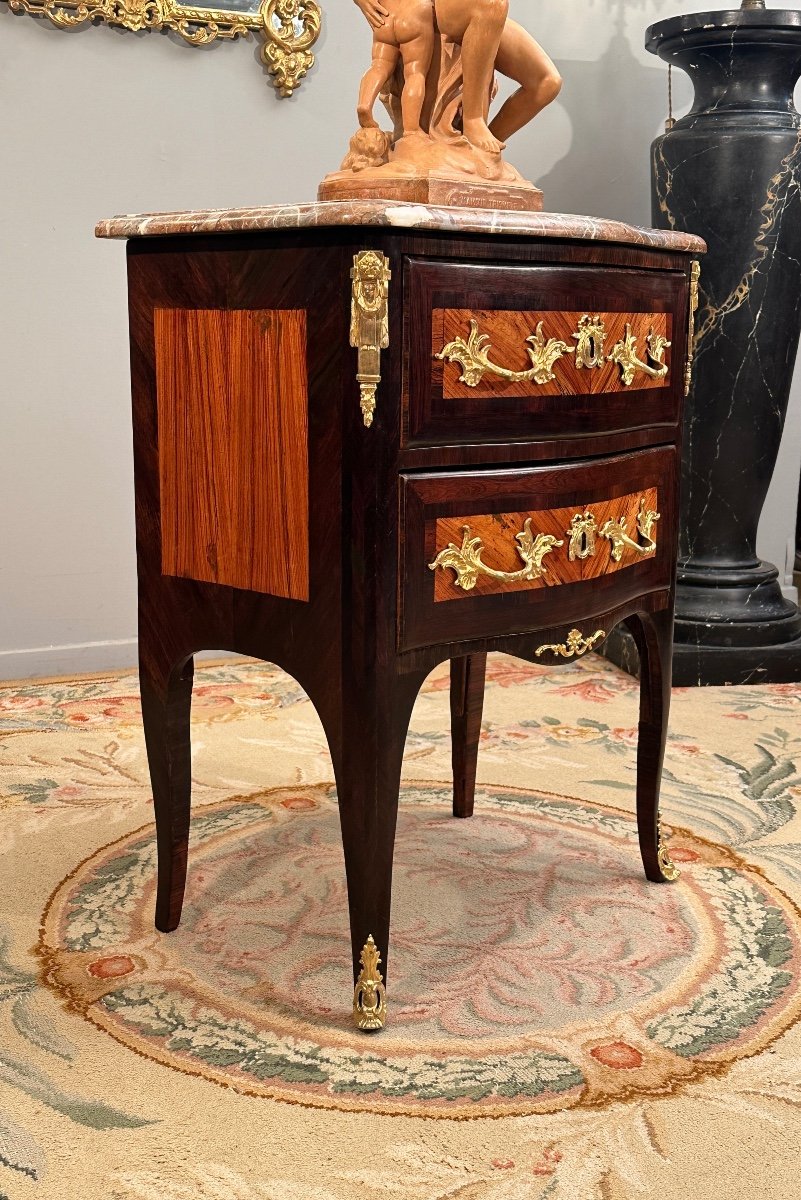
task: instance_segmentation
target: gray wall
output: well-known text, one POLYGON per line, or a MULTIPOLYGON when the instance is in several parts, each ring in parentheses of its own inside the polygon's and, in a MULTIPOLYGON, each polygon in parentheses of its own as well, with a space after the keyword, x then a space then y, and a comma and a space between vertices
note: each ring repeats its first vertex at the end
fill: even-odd
MULTIPOLYGON (((118 212, 259 204, 313 198, 320 177, 337 166, 353 126, 354 92, 369 51, 369 28, 349 0, 324 0, 327 22, 318 47, 318 65, 292 100, 279 100, 268 83, 253 39, 197 49, 166 35, 132 33, 100 27, 63 31, 0 6, 0 110, 3 114, 0 186, 5 217, 0 238, 0 413, 0 677, 96 670, 135 661, 135 583, 124 259, 123 244, 93 240, 95 219, 118 212)), ((512 143, 512 161, 545 188, 548 208, 648 222, 648 147, 666 116, 666 71, 641 49, 645 24, 681 10, 675 1, 512 0, 512 14, 533 30, 560 65, 567 85, 558 103, 512 143)), ((763 521, 760 552, 781 565, 793 530, 801 451, 801 380, 797 382, 779 467, 763 521)), ((676 80, 677 110, 689 101, 684 78, 676 80)))

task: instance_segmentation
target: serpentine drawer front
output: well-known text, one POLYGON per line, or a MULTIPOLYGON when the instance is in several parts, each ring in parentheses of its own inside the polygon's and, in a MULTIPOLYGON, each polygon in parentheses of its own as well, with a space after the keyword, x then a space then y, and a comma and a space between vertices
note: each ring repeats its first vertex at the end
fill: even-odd
POLYGON ((597 270, 589 267, 503 266, 411 260, 405 262, 406 311, 404 436, 406 445, 465 444, 489 439, 498 441, 599 434, 655 427, 654 443, 666 441, 665 428, 676 427, 682 394, 687 346, 687 281, 685 273, 667 271, 597 270))
POLYGON ((675 565, 676 496, 676 452, 671 446, 569 466, 508 470, 464 471, 403 476, 403 535, 401 539, 401 649, 411 649, 441 641, 460 641, 586 620, 642 594, 671 587, 675 565))

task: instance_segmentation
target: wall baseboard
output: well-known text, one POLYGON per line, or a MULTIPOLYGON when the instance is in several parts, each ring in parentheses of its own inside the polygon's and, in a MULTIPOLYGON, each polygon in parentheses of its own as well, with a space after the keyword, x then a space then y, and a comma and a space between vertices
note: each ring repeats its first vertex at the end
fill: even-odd
MULTIPOLYGON (((0 681, 33 679, 121 671, 138 667, 137 638, 123 639, 14 650, 0 650, 0 681)), ((233 659, 246 662, 245 657, 222 650, 199 651, 194 657, 196 664, 206 662, 226 662, 233 659)))
POLYGON ((137 666, 137 638, 49 646, 0 651, 0 679, 7 680, 82 674, 128 669, 137 666))

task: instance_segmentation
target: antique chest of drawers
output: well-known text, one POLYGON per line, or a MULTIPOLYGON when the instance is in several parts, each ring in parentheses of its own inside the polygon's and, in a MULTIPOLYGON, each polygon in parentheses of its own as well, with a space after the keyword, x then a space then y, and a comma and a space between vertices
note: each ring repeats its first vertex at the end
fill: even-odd
POLYGON ((403 747, 413 704, 424 678, 439 661, 450 660, 455 815, 471 815, 487 651, 498 650, 533 660, 567 661, 598 647, 617 624, 627 622, 641 654, 642 691, 637 796, 641 850, 647 877, 656 882, 676 878, 659 826, 659 786, 669 704, 681 413, 692 355, 693 308, 702 243, 690 236, 643 230, 594 219, 434 208, 373 202, 112 219, 98 226, 99 236, 127 238, 135 453, 141 693, 157 823, 159 866, 156 924, 167 932, 179 923, 186 875, 190 801, 189 724, 193 654, 219 648, 271 660, 292 674, 310 695, 326 730, 337 782, 349 897, 357 1025, 370 1030, 384 1024, 393 848, 403 747))

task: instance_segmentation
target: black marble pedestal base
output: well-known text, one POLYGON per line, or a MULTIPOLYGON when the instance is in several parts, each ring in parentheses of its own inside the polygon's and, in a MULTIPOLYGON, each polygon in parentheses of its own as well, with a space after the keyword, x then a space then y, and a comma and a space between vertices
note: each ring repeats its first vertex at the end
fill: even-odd
MULTIPOLYGON (((801 679, 801 636, 791 642, 771 645, 738 647, 735 657, 730 647, 674 643, 672 683, 675 687, 738 685, 773 683, 794 683, 801 679)), ((612 632, 599 653, 635 677, 639 677, 639 657, 633 638, 623 626, 612 632)))

